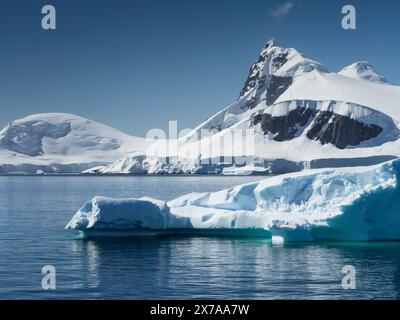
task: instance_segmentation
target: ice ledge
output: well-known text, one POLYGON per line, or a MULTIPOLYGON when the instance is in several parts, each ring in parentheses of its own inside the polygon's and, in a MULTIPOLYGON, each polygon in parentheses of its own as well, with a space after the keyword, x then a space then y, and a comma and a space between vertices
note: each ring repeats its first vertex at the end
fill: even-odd
POLYGON ((77 230, 116 230, 120 231, 125 230, 165 230, 173 228, 191 228, 189 219, 182 217, 178 217, 170 213, 170 209, 165 202, 149 198, 131 199, 114 199, 96 196, 92 200, 85 203, 76 213, 66 227, 66 229, 77 230))
POLYGON ((149 198, 133 199, 112 199, 101 197, 95 197, 81 208, 67 225, 67 229, 78 230, 89 236, 102 235, 118 236, 131 235, 181 234, 234 235, 256 235, 270 238, 277 243, 292 241, 345 240, 365 241, 370 240, 400 240, 400 191, 398 183, 400 159, 370 167, 362 167, 343 169, 335 169, 313 170, 267 178, 259 182, 247 184, 212 193, 196 193, 185 195, 167 203, 149 198))

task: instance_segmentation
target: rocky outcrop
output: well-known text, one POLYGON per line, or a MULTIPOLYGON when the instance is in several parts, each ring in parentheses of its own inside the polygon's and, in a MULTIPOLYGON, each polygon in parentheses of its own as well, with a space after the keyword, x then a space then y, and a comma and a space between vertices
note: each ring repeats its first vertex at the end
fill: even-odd
POLYGON ((299 127, 304 127, 308 122, 311 117, 315 115, 315 110, 308 108, 298 108, 291 111, 285 116, 279 117, 274 117, 270 114, 266 113, 264 114, 260 114, 255 116, 253 121, 254 125, 261 124, 261 128, 265 134, 270 133, 274 135, 274 141, 284 141, 293 139, 299 131, 299 127))
POLYGON ((276 100, 292 83, 292 77, 288 77, 276 76, 272 74, 268 74, 264 69, 269 68, 273 70, 279 70, 288 60, 288 52, 278 53, 267 51, 269 47, 275 45, 271 41, 266 47, 255 64, 251 66, 248 77, 240 94, 239 98, 243 97, 248 92, 254 88, 257 88, 254 96, 250 98, 249 102, 248 109, 254 108, 257 103, 262 92, 267 91, 267 105, 273 104, 276 100), (255 103, 251 103, 253 99, 255 103))
MULTIPOLYGON (((307 106, 307 103, 303 103, 304 106, 288 111, 286 115, 280 116, 275 116, 269 113, 259 114, 254 117, 252 121, 253 125, 260 125, 264 134, 268 135, 272 135, 272 139, 279 142, 291 140, 302 134, 306 130, 305 134, 309 139, 318 141, 322 144, 332 144, 338 148, 343 149, 349 146, 356 146, 363 142, 377 137, 383 132, 383 128, 378 125, 364 122, 354 119, 349 116, 340 115, 330 111, 323 111, 307 106)), ((315 103, 310 105, 315 107, 315 103)))
POLYGON ((270 50, 276 45, 273 39, 266 44, 264 49, 261 53, 258 59, 251 67, 249 71, 249 74, 242 89, 240 93, 239 98, 243 97, 246 94, 251 90, 257 86, 259 87, 264 85, 266 73, 264 72, 264 68, 269 65, 270 60, 272 67, 276 70, 280 68, 284 64, 287 62, 287 53, 281 53, 274 55, 270 50))
POLYGON ((272 105, 279 97, 282 94, 287 90, 292 83, 294 78, 290 77, 279 77, 272 75, 268 84, 266 99, 266 102, 267 106, 272 105))
POLYGON ((257 69, 257 63, 259 63, 263 61, 263 59, 264 58, 260 57, 256 64, 255 64, 250 68, 249 75, 245 82, 244 86, 241 91, 240 94, 239 98, 242 97, 248 92, 256 86, 257 82, 260 78, 261 72, 263 72, 259 69, 257 69))
POLYGON ((317 115, 311 127, 307 133, 307 137, 313 140, 317 140, 323 144, 331 143, 341 150, 349 146, 358 146, 361 142, 375 138, 383 131, 383 128, 373 124, 365 124, 359 121, 352 119, 349 117, 326 111, 320 111, 317 115))

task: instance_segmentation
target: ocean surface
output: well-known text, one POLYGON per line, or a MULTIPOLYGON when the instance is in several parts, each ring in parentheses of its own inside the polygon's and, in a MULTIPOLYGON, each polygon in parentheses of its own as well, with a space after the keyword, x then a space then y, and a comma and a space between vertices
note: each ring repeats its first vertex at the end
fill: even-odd
POLYGON ((343 242, 273 245, 268 239, 215 237, 173 237, 169 238, 80 240, 65 231, 64 227, 77 209, 86 201, 97 195, 117 197, 130 197, 151 196, 158 199, 169 200, 189 192, 202 191, 213 191, 262 178, 258 177, 90 177, 70 176, 48 177, 0 176, 0 299, 400 299, 400 242, 378 243, 353 243, 343 242), (56 271, 56 290, 42 290, 42 268, 46 265, 53 265, 56 271), (351 264, 356 270, 356 290, 346 290, 342 288, 342 267, 351 264))

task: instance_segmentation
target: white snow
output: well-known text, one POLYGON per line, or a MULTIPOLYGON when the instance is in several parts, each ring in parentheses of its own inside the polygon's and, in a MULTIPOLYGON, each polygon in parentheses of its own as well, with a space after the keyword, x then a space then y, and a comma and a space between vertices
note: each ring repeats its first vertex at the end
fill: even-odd
POLYGON ((54 172, 53 168, 63 168, 67 171, 80 172, 85 166, 93 167, 97 164, 108 164, 124 156, 132 154, 143 153, 149 144, 145 139, 134 137, 107 126, 75 115, 60 113, 49 113, 29 116, 9 123, 0 133, 0 167, 13 169, 19 171, 35 172, 41 170, 48 172, 54 172))
POLYGON ((397 121, 400 121, 400 109, 398 101, 400 101, 400 86, 387 85, 377 84, 372 82, 356 80, 345 76, 334 73, 326 73, 316 70, 303 74, 295 79, 292 85, 277 99, 276 103, 287 101, 298 100, 327 101, 335 101, 352 103, 371 108, 386 114, 397 121))
POLYGON ((380 84, 391 84, 384 77, 378 74, 370 63, 364 61, 360 61, 353 64, 344 68, 340 71, 339 70, 338 74, 359 80, 364 80, 374 82, 380 84))
POLYGON ((287 60, 288 58, 288 62, 286 63, 280 68, 275 72, 273 74, 276 76, 282 77, 295 76, 299 74, 310 72, 314 70, 324 70, 320 63, 305 57, 300 53, 296 50, 292 48, 287 49, 276 49, 284 53, 288 53, 287 60))
POLYGON ((111 199, 103 197, 94 197, 91 201, 87 202, 75 215, 66 228, 69 229, 82 230, 94 228, 99 230, 103 229, 110 230, 150 229, 157 230, 165 230, 174 227, 184 228, 190 226, 187 219, 177 217, 171 214, 169 209, 165 202, 149 198, 133 199, 111 199))
POLYGON ((207 230, 209 234, 217 233, 221 230, 229 231, 233 234, 245 230, 264 230, 265 234, 281 243, 288 241, 337 240, 400 240, 400 189, 398 184, 400 164, 400 159, 371 167, 357 167, 359 168, 313 170, 267 178, 259 182, 247 184, 212 193, 196 193, 185 195, 167 203, 147 199, 114 200, 96 197, 81 208, 74 216, 66 228, 83 231, 84 235, 96 235, 95 230, 149 230, 180 233, 183 228, 189 234, 198 230, 207 230))
POLYGON ((267 174, 268 172, 268 168, 261 167, 252 165, 246 165, 248 166, 237 167, 235 166, 224 168, 221 175, 238 176, 244 175, 263 174, 267 174))

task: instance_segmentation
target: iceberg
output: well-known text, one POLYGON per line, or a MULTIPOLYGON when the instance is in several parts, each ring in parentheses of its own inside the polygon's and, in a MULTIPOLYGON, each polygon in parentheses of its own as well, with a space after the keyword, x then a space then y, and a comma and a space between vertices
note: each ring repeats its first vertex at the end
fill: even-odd
POLYGON ((327 241, 331 240, 366 241, 400 240, 400 197, 399 178, 400 160, 394 160, 373 166, 346 168, 309 170, 272 177, 256 182, 237 186, 217 192, 195 193, 188 194, 171 201, 165 202, 148 198, 119 200, 97 197, 86 203, 74 216, 66 228, 72 230, 78 230, 87 236, 125 234, 129 231, 132 235, 143 234, 197 234, 201 233, 211 235, 255 235, 275 239, 278 243, 294 241, 327 241))

